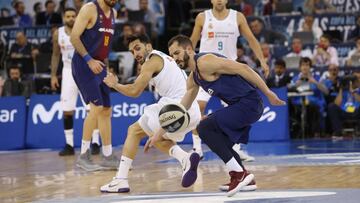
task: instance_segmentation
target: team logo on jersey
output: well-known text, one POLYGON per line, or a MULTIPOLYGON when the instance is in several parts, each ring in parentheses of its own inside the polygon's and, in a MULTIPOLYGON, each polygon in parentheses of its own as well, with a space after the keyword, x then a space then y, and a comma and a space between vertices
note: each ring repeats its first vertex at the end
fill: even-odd
POLYGON ((209 88, 208 90, 207 90, 210 95, 212 95, 214 92, 215 91, 209 88))
POLYGON ((208 38, 214 38, 215 37, 215 33, 213 32, 208 32, 208 38))
POLYGON ((209 29, 213 29, 213 26, 210 22, 208 28, 209 29))

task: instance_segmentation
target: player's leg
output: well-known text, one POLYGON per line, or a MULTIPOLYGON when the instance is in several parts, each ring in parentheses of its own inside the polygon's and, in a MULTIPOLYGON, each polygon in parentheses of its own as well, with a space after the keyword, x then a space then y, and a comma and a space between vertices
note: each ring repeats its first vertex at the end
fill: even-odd
MULTIPOLYGON (((99 131, 97 126, 96 128, 92 133, 91 146, 91 154, 94 155, 98 155, 100 152, 100 136, 99 131)), ((79 93, 79 94, 81 101, 83 105, 86 109, 87 113, 89 112, 90 108, 90 104, 86 104, 80 92, 79 93)))
POLYGON ((254 179, 254 175, 247 172, 241 165, 241 160, 236 160, 234 156, 232 147, 234 143, 230 139, 229 137, 223 134, 216 121, 215 116, 211 116, 206 119, 201 121, 197 129, 202 140, 208 145, 210 149, 218 155, 223 161, 225 163, 228 170, 231 178, 231 182, 229 186, 228 197, 233 195, 247 185, 254 179))
POLYGON ((73 117, 74 111, 76 107, 77 93, 77 88, 75 83, 73 80, 70 67, 64 67, 62 71, 62 74, 63 78, 61 84, 61 90, 60 101, 63 112, 63 116, 64 132, 65 136, 66 144, 63 150, 59 152, 59 155, 62 156, 70 155, 74 155, 74 144, 73 121, 73 117))
POLYGON ((120 160, 117 158, 113 152, 112 147, 112 138, 111 117, 112 111, 110 101, 110 88, 103 83, 101 83, 99 87, 100 93, 100 98, 98 102, 101 102, 100 105, 102 105, 101 111, 99 113, 97 117, 97 125, 99 129, 102 142, 102 153, 100 165, 105 169, 107 169, 116 170, 119 165, 120 160))

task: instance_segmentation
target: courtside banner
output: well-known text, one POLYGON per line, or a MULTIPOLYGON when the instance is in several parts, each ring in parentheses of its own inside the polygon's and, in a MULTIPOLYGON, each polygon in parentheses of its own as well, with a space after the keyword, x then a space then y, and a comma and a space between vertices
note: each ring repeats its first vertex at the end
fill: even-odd
MULTIPOLYGON (((259 120, 259 121, 254 124, 251 129, 250 134, 250 141, 270 141, 289 140, 288 111, 288 105, 282 106, 272 106, 269 102, 266 97, 261 94, 263 100, 264 106, 264 110, 263 114, 259 120)), ((206 111, 207 114, 214 112, 218 109, 223 107, 219 99, 212 97, 209 102, 206 111)), ((277 89, 272 89, 278 96, 281 100, 287 101, 287 88, 279 88, 277 89)))
POLYGON ((25 140, 26 106, 25 97, 19 96, 14 97, 1 97, 0 100, 0 140, 1 138, 0 145, 0 150, 21 149, 25 147, 25 140))
MULTIPOLYGON (((65 142, 63 127, 63 116, 59 99, 59 95, 32 95, 30 102, 27 126, 27 132, 26 143, 28 148, 59 148, 64 146, 65 142)), ((128 126, 137 121, 142 114, 144 107, 155 102, 154 99, 153 94, 149 92, 144 92, 139 98, 130 98, 117 93, 111 93, 112 113, 112 140, 114 145, 119 145, 124 143, 126 137, 128 126)), ((75 146, 80 146, 81 141, 83 121, 86 115, 86 110, 78 98, 78 103, 74 115, 74 136, 75 146)))

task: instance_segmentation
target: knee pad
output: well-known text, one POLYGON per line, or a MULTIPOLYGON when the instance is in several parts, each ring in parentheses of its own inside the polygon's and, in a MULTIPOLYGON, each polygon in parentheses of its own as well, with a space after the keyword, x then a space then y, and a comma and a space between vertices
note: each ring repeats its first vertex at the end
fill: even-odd
POLYGON ((66 130, 73 129, 73 116, 71 115, 64 115, 63 121, 64 123, 64 129, 66 130))

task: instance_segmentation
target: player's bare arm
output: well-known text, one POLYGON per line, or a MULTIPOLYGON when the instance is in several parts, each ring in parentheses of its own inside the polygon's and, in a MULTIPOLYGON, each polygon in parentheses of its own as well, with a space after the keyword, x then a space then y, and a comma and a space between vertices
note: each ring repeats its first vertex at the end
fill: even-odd
POLYGON ((104 79, 105 84, 106 84, 110 87, 123 94, 130 97, 137 97, 141 95, 141 94, 148 85, 154 74, 160 72, 160 71, 163 66, 163 61, 160 56, 154 55, 151 58, 142 65, 140 73, 136 80, 135 80, 133 84, 126 84, 128 85, 119 84, 116 76, 112 74, 108 74, 104 79))
POLYGON ((58 36, 59 34, 58 29, 54 32, 52 41, 53 45, 53 50, 51 60, 51 86, 52 90, 56 90, 59 86, 59 84, 57 76, 57 71, 59 63, 60 57, 60 48, 58 42, 58 36))
POLYGON ((237 21, 238 19, 240 33, 245 37, 248 42, 250 47, 256 56, 259 60, 263 69, 265 77, 267 78, 268 77, 270 72, 269 69, 268 65, 266 62, 261 49, 260 45, 258 41, 255 37, 250 29, 246 19, 244 15, 242 13, 238 12, 237 15, 237 21))
POLYGON ((195 23, 192 34, 190 38, 191 41, 194 48, 195 49, 198 42, 200 40, 202 28, 204 24, 205 18, 205 14, 206 13, 202 12, 198 14, 195 20, 195 23))
POLYGON ((187 80, 187 91, 181 101, 181 104, 187 109, 189 109, 191 106, 197 95, 199 90, 199 86, 195 83, 193 76, 193 74, 195 73, 191 72, 187 80))
MULTIPOLYGON (((93 3, 86 3, 80 10, 72 30, 70 38, 71 42, 78 53, 83 57, 89 54, 82 42, 80 38, 80 37, 85 30, 86 29, 93 27, 96 21, 97 16, 97 12, 96 7, 93 3)), ((98 60, 92 59, 90 59, 87 63, 92 71, 96 74, 100 73, 103 69, 104 65, 104 63, 98 60)))
POLYGON ((232 75, 237 74, 241 76, 248 81, 260 89, 269 100, 272 105, 283 105, 286 103, 279 99, 276 94, 269 89, 266 84, 258 74, 248 66, 237 62, 210 54, 208 54, 198 59, 198 67, 201 73, 205 73, 201 75, 206 78, 206 76, 213 75, 230 74, 232 75))

